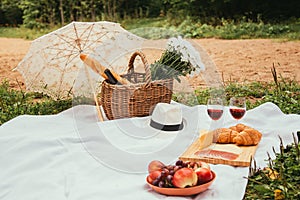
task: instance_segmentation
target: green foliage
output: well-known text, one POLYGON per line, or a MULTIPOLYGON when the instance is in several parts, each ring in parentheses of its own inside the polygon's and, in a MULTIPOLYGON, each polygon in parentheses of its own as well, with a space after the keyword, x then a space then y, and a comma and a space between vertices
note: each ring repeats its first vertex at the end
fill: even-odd
POLYGON ((266 102, 272 102, 279 106, 284 113, 291 113, 300 114, 300 108, 299 104, 300 100, 300 86, 294 81, 285 79, 280 76, 281 77, 278 77, 275 66, 273 66, 272 71, 274 82, 271 87, 274 89, 266 92, 266 95, 262 96, 262 98, 256 102, 255 102, 253 106, 256 106, 266 102))
MULTIPOLYGON (((259 82, 254 82, 246 84, 234 83, 229 83, 224 86, 225 93, 225 97, 227 101, 234 96, 243 96, 247 97, 247 109, 251 109, 256 107, 262 104, 267 102, 271 102, 277 105, 284 113, 289 114, 300 114, 300 84, 293 80, 283 79, 282 76, 279 80, 274 78, 274 82, 267 83, 259 82)), ((209 89, 199 89, 195 91, 198 98, 199 104, 206 104, 207 99, 212 92, 212 89, 208 88, 209 89)))
POLYGON ((14 24, 14 25, 23 23, 22 22, 22 10, 18 7, 19 1, 20 0, 1 0, 0 3, 0 24, 14 24))
POLYGON ((289 114, 293 113, 296 114, 300 114, 300 85, 294 81, 290 80, 282 80, 280 83, 284 86, 281 92, 278 92, 278 87, 273 83, 263 83, 255 82, 248 84, 242 84, 230 83, 226 88, 226 93, 228 97, 239 95, 240 96, 246 96, 248 100, 247 103, 247 108, 251 109, 260 105, 267 102, 271 102, 277 105, 284 113, 289 114))
POLYGON ((198 98, 195 94, 191 93, 179 92, 176 93, 172 95, 172 100, 183 104, 189 106, 195 106, 199 104, 198 98))
MULTIPOLYGON (((4 24, 12 26, 23 25, 29 28, 43 28, 49 25, 62 25, 74 21, 97 21, 101 20, 118 21, 130 19, 145 18, 166 17, 170 25, 179 26, 188 16, 192 21, 200 22, 200 24, 209 24, 214 26, 222 24, 222 18, 234 21, 240 21, 244 18, 258 23, 262 20, 269 23, 277 23, 292 19, 298 19, 300 16, 299 12, 300 6, 298 0, 278 1, 280 0, 268 1, 255 0, 249 1, 225 0, 210 0, 206 1, 184 0, 118 0, 120 1, 112 0, 38 0, 0 0, 0 25, 4 24)), ((272 33, 281 29, 270 29, 265 30, 272 33)), ((232 30, 236 27, 227 26, 232 30)))
POLYGON ((280 152, 274 152, 276 159, 273 161, 268 153, 268 167, 263 169, 256 169, 256 166, 250 168, 250 173, 248 179, 248 183, 245 194, 244 199, 273 199, 277 200, 282 199, 300 199, 300 176, 299 178, 300 170, 300 146, 297 141, 294 134, 294 143, 290 144, 284 147, 280 137, 280 152))
POLYGON ((164 52, 163 53, 160 59, 154 63, 150 65, 152 80, 161 80, 166 79, 173 78, 180 82, 179 76, 184 76, 191 73, 191 72, 195 70, 195 69, 190 62, 186 61, 182 61, 181 54, 180 52, 172 51, 168 50, 164 52))
POLYGON ((142 18, 136 19, 131 19, 123 20, 121 21, 121 25, 132 33, 144 38, 149 39, 160 39, 164 38, 169 39, 167 38, 179 36, 179 32, 176 29, 176 27, 170 27, 169 28, 167 19, 159 17, 160 18, 146 18, 140 19, 142 18))
POLYGON ((112 0, 52 0, 2 0, 0 3, 0 24, 6 24, 11 26, 22 25, 28 28, 43 28, 49 25, 55 25, 68 23, 72 21, 98 21, 102 20, 113 21, 117 21, 121 19, 125 19, 147 17, 156 17, 160 15, 161 9, 163 7, 163 3, 159 0, 118 0, 120 1, 112 0))
POLYGON ((132 30, 147 27, 164 27, 167 22, 168 21, 164 18, 137 18, 133 19, 126 19, 121 21, 122 26, 126 29, 128 30, 132 30))
MULTIPOLYGON (((222 20, 220 25, 213 25, 206 23, 203 24, 188 17, 177 26, 171 25, 166 18, 161 17, 159 18, 128 19, 120 21, 121 24, 124 28, 137 35, 149 39, 157 39, 168 38, 180 35, 187 38, 212 38, 210 37, 225 39, 270 38, 281 38, 285 40, 300 40, 300 20, 286 22, 283 24, 266 24, 262 22, 253 22, 244 20, 236 22, 231 20, 222 20)), ((11 28, 5 27, 0 27, 0 37, 15 37, 29 39, 34 39, 61 27, 57 25, 56 26, 38 27, 40 28, 29 29, 23 26, 11 28)))
POLYGON ((239 39, 262 38, 285 38, 294 40, 296 39, 300 39, 300 35, 299 32, 300 26, 299 22, 290 21, 290 23, 280 24, 266 24, 261 21, 257 22, 248 21, 244 20, 235 22, 234 20, 228 20, 222 19, 220 24, 215 26, 205 23, 203 24, 198 21, 195 22, 188 18, 179 25, 177 29, 180 33, 186 37, 191 38, 207 38, 212 37, 224 39, 239 39))
POLYGON ((72 106, 72 99, 60 100, 54 100, 46 96, 36 93, 25 93, 22 91, 14 90, 9 87, 9 83, 5 80, 0 86, 0 125, 9 120, 20 115, 27 114, 40 115, 51 114, 55 114, 67 109, 72 106))
POLYGON ((209 0, 205 1, 185 0, 186 1, 178 0, 164 0, 164 3, 166 10, 167 15, 174 24, 178 23, 178 18, 181 22, 186 16, 190 16, 194 19, 200 19, 204 23, 210 23, 212 20, 217 19, 225 18, 235 20, 240 20, 244 16, 251 20, 257 20, 257 16, 258 16, 265 21, 272 22, 276 21, 276 22, 292 18, 293 17, 299 18, 299 2, 296 0, 289 0, 286 2, 277 0, 271 1, 264 1, 256 0, 248 1, 226 0, 209 0))
POLYGON ((135 34, 148 39, 156 39, 167 38, 172 36, 181 35, 186 38, 211 38, 211 37, 223 39, 242 39, 265 38, 281 38, 289 40, 300 40, 300 21, 298 20, 294 21, 292 20, 288 22, 271 24, 269 23, 264 23, 260 20, 259 22, 255 22, 244 19, 239 21, 221 19, 220 24, 216 25, 213 25, 209 23, 201 23, 200 20, 194 20, 188 16, 187 18, 177 25, 173 25, 168 21, 164 18, 155 18, 152 22, 147 19, 143 19, 133 20, 131 24, 127 19, 124 23, 124 27, 135 34))

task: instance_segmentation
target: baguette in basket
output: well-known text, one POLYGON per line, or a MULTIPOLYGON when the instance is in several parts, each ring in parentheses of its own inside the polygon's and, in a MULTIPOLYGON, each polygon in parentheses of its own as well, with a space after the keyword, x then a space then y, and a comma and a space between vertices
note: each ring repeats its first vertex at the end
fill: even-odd
POLYGON ((110 71, 113 77, 120 83, 124 85, 129 84, 131 83, 127 80, 128 79, 123 78, 112 70, 112 69, 109 70, 99 63, 99 62, 88 55, 81 53, 80 55, 80 59, 86 64, 94 71, 102 76, 105 80, 109 80, 110 79, 107 75, 106 72, 110 73, 108 72, 110 71))

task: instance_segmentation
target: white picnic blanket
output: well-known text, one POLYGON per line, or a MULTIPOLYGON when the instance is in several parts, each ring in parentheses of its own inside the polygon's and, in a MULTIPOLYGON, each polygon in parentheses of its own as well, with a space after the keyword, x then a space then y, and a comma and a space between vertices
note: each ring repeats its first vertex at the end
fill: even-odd
MULTIPOLYGON (((215 181, 207 191, 191 197, 176 197, 160 195, 152 190, 145 182, 147 165, 152 160, 157 159, 166 162, 173 162, 198 135, 198 129, 208 129, 211 123, 206 113, 206 106, 202 105, 193 107, 183 106, 187 128, 184 133, 175 133, 171 134, 159 133, 149 136, 149 130, 144 128, 146 118, 138 118, 98 122, 95 106, 79 105, 56 115, 38 116, 22 115, 0 126, 0 200, 14 200, 18 199, 29 200, 39 199, 46 200, 63 200, 67 199, 76 200, 86 199, 91 200, 105 199, 118 200, 147 199, 151 200, 158 199, 243 199, 247 181, 244 177, 248 175, 248 167, 234 167, 223 165, 211 165, 212 170, 216 173, 217 177, 215 181)), ((300 115, 284 115, 277 106, 271 103, 266 103, 256 108, 248 111, 241 122, 258 129, 264 134, 256 153, 255 158, 259 166, 263 167, 267 165, 265 161, 268 152, 272 155, 272 147, 278 150, 279 144, 278 136, 282 136, 285 145, 294 141, 291 133, 300 130, 300 115)), ((236 123, 226 112, 221 125, 228 126, 236 123)))

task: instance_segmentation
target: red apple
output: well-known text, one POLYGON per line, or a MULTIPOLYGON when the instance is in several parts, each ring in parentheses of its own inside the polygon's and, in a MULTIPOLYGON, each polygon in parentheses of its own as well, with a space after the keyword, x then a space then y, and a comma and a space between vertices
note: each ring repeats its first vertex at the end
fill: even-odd
POLYGON ((148 172, 151 173, 153 171, 157 171, 157 170, 161 171, 165 166, 162 162, 157 160, 155 160, 151 161, 148 165, 148 172))
POLYGON ((189 168, 182 168, 178 170, 177 170, 174 175, 172 181, 173 185, 176 187, 180 188, 184 188, 188 186, 195 186, 197 183, 197 175, 193 169, 189 168))
POLYGON ((213 175, 210 169, 205 168, 201 167, 199 169, 198 167, 195 171, 197 175, 198 179, 198 183, 197 183, 198 185, 206 183, 210 181, 211 179, 212 181, 213 175))
POLYGON ((196 163, 198 167, 196 168, 206 168, 210 170, 210 165, 207 163, 203 161, 197 161, 196 163))
POLYGON ((155 179, 161 175, 161 171, 157 170, 155 171, 153 171, 150 173, 149 174, 147 177, 147 181, 152 184, 155 179))

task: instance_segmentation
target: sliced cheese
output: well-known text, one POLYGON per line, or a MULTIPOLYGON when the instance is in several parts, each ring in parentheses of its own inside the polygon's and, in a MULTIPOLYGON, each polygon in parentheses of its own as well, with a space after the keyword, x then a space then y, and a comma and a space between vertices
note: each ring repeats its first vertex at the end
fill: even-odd
POLYGON ((200 130, 199 133, 199 140, 198 138, 199 142, 200 146, 199 145, 199 150, 203 149, 210 146, 212 144, 213 140, 213 136, 212 132, 210 132, 206 130, 200 130))

